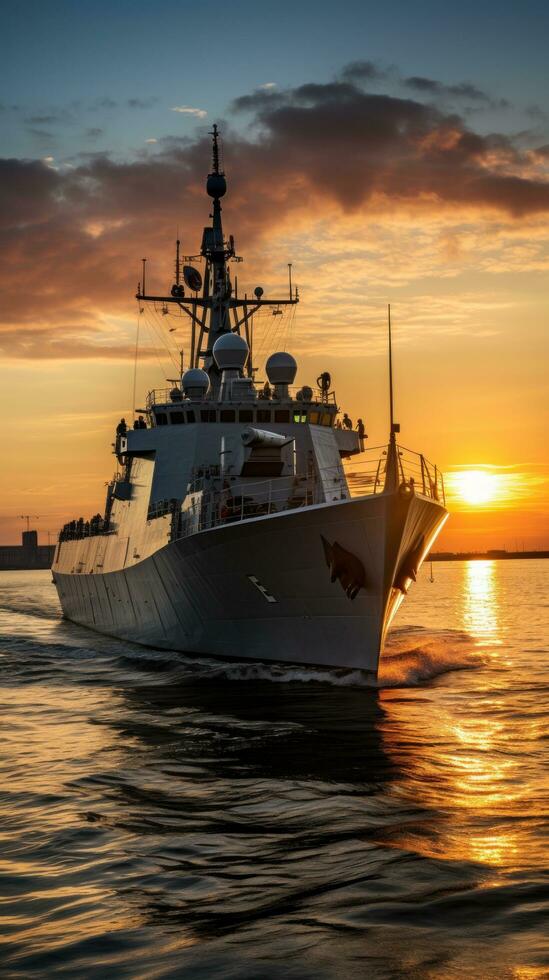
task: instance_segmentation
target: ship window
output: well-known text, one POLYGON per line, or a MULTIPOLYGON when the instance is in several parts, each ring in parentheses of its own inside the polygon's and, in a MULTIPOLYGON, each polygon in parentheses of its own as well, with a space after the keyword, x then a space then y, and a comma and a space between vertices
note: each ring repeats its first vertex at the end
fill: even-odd
POLYGON ((312 424, 317 424, 319 423, 319 419, 320 417, 319 412, 315 411, 311 411, 309 414, 309 422, 312 424))
POLYGON ((184 413, 180 411, 171 411, 170 416, 171 424, 183 424, 185 421, 184 413))
POLYGON ((222 422, 231 423, 235 421, 235 410, 220 410, 220 421, 222 422))
POLYGON ((321 424, 324 426, 331 426, 332 424, 332 414, 330 413, 323 413, 322 416, 321 424))
POLYGON ((274 421, 280 423, 288 423, 290 420, 289 410, 275 410, 274 415, 274 421))
POLYGON ((239 422, 250 423, 248 422, 253 422, 253 410, 249 409, 244 409, 239 411, 239 422))
POLYGON ((307 419, 306 413, 303 413, 298 410, 294 410, 293 415, 293 423, 306 423, 307 419))
POLYGON ((195 413, 193 410, 189 410, 186 412, 187 422, 188 423, 194 423, 195 421, 195 413))
POLYGON ((167 425, 167 415, 164 413, 156 413, 155 417, 156 419, 156 425, 158 426, 162 426, 167 425))
POLYGON ((201 418, 201 422, 216 422, 216 410, 202 410, 200 414, 201 418))
POLYGON ((260 423, 271 422, 271 410, 257 409, 257 422, 260 423))

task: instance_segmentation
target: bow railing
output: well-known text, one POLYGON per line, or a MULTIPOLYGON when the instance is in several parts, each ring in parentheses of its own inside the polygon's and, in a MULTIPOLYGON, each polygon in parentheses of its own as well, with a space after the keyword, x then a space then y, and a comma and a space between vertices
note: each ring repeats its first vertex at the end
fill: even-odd
MULTIPOLYGON (((388 447, 373 447, 351 461, 312 471, 307 474, 252 481, 244 480, 219 488, 210 477, 199 475, 188 485, 188 492, 179 521, 174 527, 174 538, 185 537, 200 531, 223 525, 275 514, 317 504, 333 503, 384 492, 388 447)), ((397 447, 399 489, 404 493, 422 495, 445 505, 444 483, 441 471, 423 456, 403 447, 397 447)))

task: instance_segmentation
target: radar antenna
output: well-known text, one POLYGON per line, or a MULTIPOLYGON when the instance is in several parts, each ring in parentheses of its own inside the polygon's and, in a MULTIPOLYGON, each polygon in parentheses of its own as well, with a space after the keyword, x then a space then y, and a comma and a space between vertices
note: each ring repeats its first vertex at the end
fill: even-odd
POLYGON ((212 172, 216 174, 220 174, 219 165, 219 150, 218 139, 219 137, 217 124, 214 123, 212 131, 208 134, 213 137, 212 146, 212 172))
MULTIPOLYGON (((176 281, 169 296, 161 293, 148 294, 146 288, 146 259, 142 265, 142 282, 138 285, 137 298, 141 306, 142 302, 160 303, 163 311, 169 308, 169 304, 176 304, 191 321, 190 368, 198 368, 201 362, 209 376, 213 393, 217 391, 221 382, 221 375, 212 353, 216 340, 224 334, 245 332, 249 334, 250 322, 255 312, 269 307, 277 317, 281 314, 283 306, 295 306, 299 301, 298 288, 293 285, 291 264, 288 269, 289 299, 265 299, 262 290, 255 292, 253 297, 239 295, 236 286, 233 290, 229 269, 229 261, 243 261, 236 255, 233 236, 226 238, 223 231, 221 200, 227 192, 227 183, 224 171, 218 125, 214 124, 210 133, 212 140, 212 169, 206 180, 206 193, 212 199, 211 224, 204 228, 200 253, 205 262, 203 274, 191 265, 180 266, 182 260, 188 261, 199 256, 181 256, 179 234, 176 241, 175 272, 176 281), (187 296, 183 289, 182 280, 191 294, 187 296)), ((253 377, 253 365, 249 362, 248 369, 253 377)))

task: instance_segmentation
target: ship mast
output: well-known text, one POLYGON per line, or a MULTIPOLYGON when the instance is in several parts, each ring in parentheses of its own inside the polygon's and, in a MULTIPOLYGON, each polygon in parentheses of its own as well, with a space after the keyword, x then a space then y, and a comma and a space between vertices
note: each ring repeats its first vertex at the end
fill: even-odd
MULTIPOLYGON (((262 307, 279 307, 285 305, 296 305, 299 301, 298 288, 290 286, 289 299, 265 299, 261 288, 257 287, 252 297, 239 297, 237 291, 233 292, 229 269, 229 261, 243 261, 236 255, 233 236, 224 239, 221 212, 221 199, 227 191, 227 181, 220 163, 218 126, 214 124, 211 132, 212 140, 212 171, 207 175, 206 192, 212 199, 211 226, 204 227, 200 253, 206 262, 202 286, 202 294, 187 295, 178 289, 170 295, 155 295, 146 293, 144 281, 138 286, 137 301, 176 305, 192 320, 193 338, 198 328, 198 340, 196 347, 193 339, 189 367, 203 367, 209 375, 213 394, 219 390, 220 374, 212 355, 212 348, 219 336, 232 331, 240 334, 244 328, 250 347, 249 323, 254 313, 262 307)), ((179 268, 179 244, 178 240, 176 264, 179 268)), ((248 367, 248 374, 253 376, 251 363, 248 367)))
POLYGON ((391 307, 389 303, 387 308, 388 324, 389 397, 390 407, 390 436, 389 445, 387 451, 387 457, 384 488, 386 492, 393 492, 399 486, 399 461, 398 450, 396 442, 396 434, 400 432, 400 425, 394 421, 393 367, 392 357, 391 307))

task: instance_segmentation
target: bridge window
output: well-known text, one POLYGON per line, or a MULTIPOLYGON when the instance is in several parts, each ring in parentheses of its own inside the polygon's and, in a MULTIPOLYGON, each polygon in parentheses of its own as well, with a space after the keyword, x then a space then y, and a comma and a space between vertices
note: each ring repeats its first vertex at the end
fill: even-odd
POLYGON ((195 412, 192 410, 188 410, 186 413, 187 423, 194 423, 195 421, 195 412))
POLYGON ((271 422, 271 410, 259 409, 257 411, 257 423, 267 423, 271 422))
POLYGON ((172 411, 170 414, 171 424, 184 424, 185 420, 184 412, 180 411, 172 411))
POLYGON ((243 409, 239 411, 239 422, 244 423, 248 423, 253 422, 253 410, 249 409, 243 409))
POLYGON ((318 424, 319 422, 320 417, 320 413, 316 411, 311 411, 309 414, 309 422, 312 424, 318 424))
POLYGON ((235 422, 235 410, 220 410, 220 422, 231 423, 235 422))
POLYGON ((275 410, 274 415, 274 421, 278 423, 288 423, 290 420, 290 415, 289 410, 275 410))
POLYGON ((332 420, 333 418, 331 413, 323 413, 322 415, 321 424, 324 426, 331 426, 332 424, 332 420))
POLYGON ((293 415, 293 423, 307 423, 307 414, 299 411, 300 410, 294 410, 293 415))
POLYGON ((214 423, 216 422, 216 414, 217 416, 216 410, 202 410, 200 414, 201 418, 201 422, 214 423))
POLYGON ((156 424, 158 426, 164 426, 168 424, 167 417, 166 413, 157 413, 155 414, 156 424))

